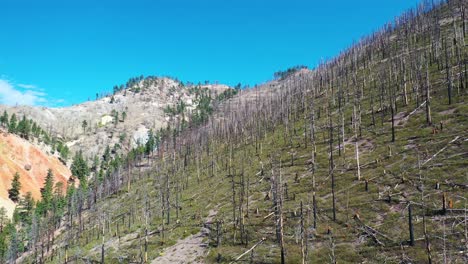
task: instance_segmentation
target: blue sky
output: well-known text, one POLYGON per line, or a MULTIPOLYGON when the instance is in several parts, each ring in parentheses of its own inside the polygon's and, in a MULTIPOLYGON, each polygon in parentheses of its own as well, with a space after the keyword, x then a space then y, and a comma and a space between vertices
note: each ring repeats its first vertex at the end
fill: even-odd
POLYGON ((254 85, 271 79, 275 71, 302 64, 312 67, 320 60, 332 57, 361 37, 370 33, 409 8, 417 5, 418 0, 337 0, 333 1, 293 0, 282 1, 270 0, 168 0, 96 1, 0 0, 0 103, 63 106, 79 103, 95 97, 96 92, 112 91, 113 85, 125 83, 128 78, 141 75, 171 75, 184 81, 201 82, 207 80, 234 85, 238 83, 254 85))

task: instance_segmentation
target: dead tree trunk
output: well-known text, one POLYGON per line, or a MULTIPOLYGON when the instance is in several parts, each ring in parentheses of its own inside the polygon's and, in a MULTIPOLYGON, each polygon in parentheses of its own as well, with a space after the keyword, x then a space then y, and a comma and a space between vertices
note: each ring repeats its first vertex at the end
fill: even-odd
POLYGON ((431 125, 432 123, 431 111, 430 106, 430 87, 429 72, 429 68, 427 62, 426 60, 426 63, 426 102, 426 121, 428 125, 431 125))
POLYGON ((335 190, 335 182, 334 171, 333 150, 333 125, 331 117, 331 104, 329 104, 328 114, 329 122, 329 173, 331 176, 331 183, 332 199, 333 217, 333 221, 336 221, 336 211, 335 190))
POLYGON ((408 206, 408 215, 409 233, 410 239, 409 244, 410 246, 414 246, 414 232, 412 220, 412 209, 411 202, 408 206))

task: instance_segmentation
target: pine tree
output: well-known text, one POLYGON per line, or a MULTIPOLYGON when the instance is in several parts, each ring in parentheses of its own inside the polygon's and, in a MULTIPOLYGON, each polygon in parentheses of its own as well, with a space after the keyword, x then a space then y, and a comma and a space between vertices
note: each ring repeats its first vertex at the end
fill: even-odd
POLYGON ((19 122, 15 130, 17 134, 18 134, 23 138, 28 139, 31 131, 31 127, 29 122, 23 114, 23 117, 21 121, 19 122))
POLYGON ((24 198, 20 199, 19 204, 16 206, 13 217, 15 223, 21 223, 24 225, 28 225, 32 224, 32 215, 35 203, 33 198, 31 192, 27 192, 24 198))
POLYGON ((51 169, 49 169, 45 180, 44 186, 41 190, 41 195, 42 201, 41 199, 42 213, 44 214, 49 210, 51 209, 52 205, 53 197, 54 177, 53 173, 51 169))
POLYGON ((13 186, 8 190, 9 198, 15 203, 19 201, 19 193, 21 188, 21 184, 19 180, 20 176, 18 172, 17 171, 14 175, 11 186, 13 186))
POLYGON ((111 147, 107 146, 103 155, 103 163, 107 165, 111 158, 111 153, 110 148, 111 147))
MULTIPOLYGON (((0 232, 0 259, 3 260, 4 260, 7 252, 8 247, 7 240, 7 236, 6 232, 0 232)), ((3 206, 2 208, 4 209, 3 206)))
POLYGON ((6 109, 3 114, 0 118, 0 124, 4 127, 8 127, 9 125, 9 120, 8 115, 6 111, 6 109))
POLYGON ((89 174, 89 168, 86 161, 84 159, 81 151, 79 151, 75 156, 72 163, 71 168, 72 175, 76 177, 80 180, 80 185, 84 187, 86 186, 87 177, 89 174))
POLYGON ((62 182, 57 182, 55 185, 54 189, 53 200, 53 208, 54 214, 58 221, 62 216, 63 216, 67 202, 67 201, 63 192, 64 186, 62 182))
POLYGON ((97 179, 99 182, 103 182, 104 178, 104 171, 102 167, 101 167, 98 172, 97 175, 97 179))
POLYGON ((83 120, 82 124, 83 132, 84 134, 86 131, 86 127, 87 129, 88 124, 86 120, 83 120))
POLYGON ((61 158, 66 161, 68 158, 69 153, 69 149, 67 145, 63 144, 62 142, 58 142, 58 144, 57 149, 60 154, 61 158))
POLYGON ((8 222, 7 212, 5 208, 2 205, 0 208, 0 233, 4 232, 3 231, 4 226, 5 227, 8 222))
POLYGON ((31 132, 33 135, 34 136, 38 137, 37 136, 37 128, 38 128, 36 124, 36 123, 31 121, 32 126, 31 127, 31 132))
POLYGON ((114 124, 116 127, 119 121, 119 112, 115 110, 112 110, 112 115, 114 120, 114 124))
POLYGON ((8 249, 8 242, 9 244, 8 237, 7 227, 9 224, 9 218, 8 218, 6 209, 4 207, 0 207, 0 263, 7 263, 5 262, 4 262, 8 249))
POLYGON ((8 252, 8 262, 6 263, 16 263, 16 260, 18 256, 19 243, 18 238, 18 233, 15 226, 16 225, 10 224, 8 226, 8 231, 10 239, 9 238, 8 252))
POLYGON ((9 124, 8 131, 11 133, 15 133, 16 131, 17 123, 17 119, 15 114, 12 114, 9 124))
POLYGON ((99 159, 100 158, 96 155, 95 154, 93 161, 91 169, 91 171, 96 172, 97 172, 100 164, 99 159))
POLYGON ((27 192, 21 202, 22 206, 25 211, 26 216, 29 218, 28 220, 30 221, 33 219, 30 219, 34 208, 35 204, 35 202, 31 192, 27 192))
POLYGON ((148 139, 145 145, 145 154, 148 155, 153 152, 153 151, 155 147, 155 137, 153 132, 151 128, 148 133, 148 139))

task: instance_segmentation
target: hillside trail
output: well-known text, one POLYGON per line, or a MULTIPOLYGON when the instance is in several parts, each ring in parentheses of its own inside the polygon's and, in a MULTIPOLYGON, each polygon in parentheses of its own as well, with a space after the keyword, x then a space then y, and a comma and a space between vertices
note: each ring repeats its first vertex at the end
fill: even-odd
POLYGON ((205 224, 201 231, 196 234, 188 236, 188 237, 180 240, 174 245, 165 249, 161 256, 155 259, 150 263, 155 264, 167 264, 171 263, 178 264, 185 264, 187 263, 200 264, 204 263, 203 259, 207 252, 207 243, 202 241, 209 236, 210 231, 205 225, 212 222, 217 213, 217 209, 211 209, 208 214, 207 218, 205 220, 205 224))

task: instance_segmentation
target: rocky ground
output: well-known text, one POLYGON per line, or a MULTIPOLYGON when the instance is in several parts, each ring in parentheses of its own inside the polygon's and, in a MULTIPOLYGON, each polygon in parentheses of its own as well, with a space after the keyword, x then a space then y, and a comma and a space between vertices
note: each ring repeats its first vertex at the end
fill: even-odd
MULTIPOLYGON (((113 146, 118 143, 124 148, 135 146, 138 142, 144 143, 150 129, 156 130, 166 126, 169 117, 163 111, 168 106, 173 106, 182 100, 187 106, 187 111, 193 110, 196 106, 195 95, 190 89, 196 86, 186 86, 170 78, 157 78, 151 84, 146 86, 141 82, 132 89, 128 89, 118 92, 113 96, 104 97, 94 101, 90 101, 68 107, 58 108, 52 108, 28 106, 8 106, 0 105, 0 112, 6 111, 11 114, 15 113, 20 116, 24 114, 38 123, 41 127, 63 139, 72 151, 83 150, 86 157, 90 158, 102 154, 107 146, 113 146), (115 122, 115 113, 118 113, 118 122, 115 122), (88 124, 83 127, 84 120, 88 124)), ((215 95, 229 89, 227 85, 208 84, 199 86, 203 89, 207 88, 215 95)))
MULTIPOLYGON (((190 236, 186 238, 180 240, 174 245, 165 249, 161 256, 152 261, 152 264, 166 264, 175 263, 180 264, 193 263, 197 264, 205 263, 201 260, 203 260, 208 250, 208 246, 206 240, 208 236, 210 231, 208 228, 205 227, 198 233, 190 236)), ((210 224, 218 212, 215 210, 210 210, 208 216, 205 220, 205 224, 210 224)))

